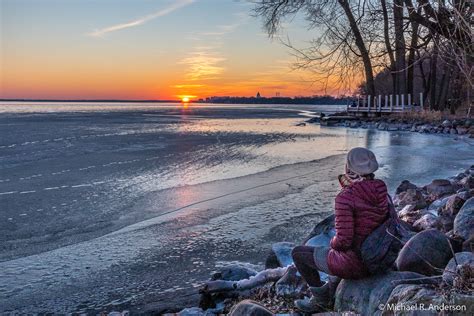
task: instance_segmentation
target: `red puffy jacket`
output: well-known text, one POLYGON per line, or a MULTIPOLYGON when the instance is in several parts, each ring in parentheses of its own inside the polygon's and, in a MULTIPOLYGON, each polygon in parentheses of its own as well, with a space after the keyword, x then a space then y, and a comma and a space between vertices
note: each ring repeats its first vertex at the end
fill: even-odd
POLYGON ((330 242, 331 249, 328 255, 328 265, 329 269, 333 275, 346 279, 358 279, 368 275, 368 273, 360 256, 360 247, 365 238, 388 218, 389 214, 387 192, 387 188, 383 180, 366 180, 354 183, 344 188, 337 196, 335 200, 335 224, 336 234, 330 242))

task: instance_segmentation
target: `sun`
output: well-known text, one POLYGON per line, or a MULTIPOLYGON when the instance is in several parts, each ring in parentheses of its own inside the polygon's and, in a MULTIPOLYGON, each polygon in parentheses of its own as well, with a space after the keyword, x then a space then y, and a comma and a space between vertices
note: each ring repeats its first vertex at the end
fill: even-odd
POLYGON ((187 103, 191 100, 190 99, 189 97, 182 97, 182 99, 181 99, 183 103, 187 103))

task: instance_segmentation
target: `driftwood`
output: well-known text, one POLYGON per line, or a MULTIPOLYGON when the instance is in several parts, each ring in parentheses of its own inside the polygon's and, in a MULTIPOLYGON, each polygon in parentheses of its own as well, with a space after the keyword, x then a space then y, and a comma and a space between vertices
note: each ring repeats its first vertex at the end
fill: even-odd
POLYGON ((286 272, 288 268, 284 266, 284 268, 267 269, 260 272, 254 276, 247 279, 236 281, 232 281, 220 280, 210 281, 206 282, 200 290, 201 293, 206 293, 208 294, 221 292, 244 291, 264 284, 270 282, 274 282, 280 279, 286 272))

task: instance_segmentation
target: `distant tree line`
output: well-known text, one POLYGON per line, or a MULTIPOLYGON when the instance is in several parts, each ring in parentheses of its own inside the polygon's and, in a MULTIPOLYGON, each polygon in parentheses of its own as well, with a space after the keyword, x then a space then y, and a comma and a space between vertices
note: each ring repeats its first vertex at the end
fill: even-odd
POLYGON ((473 67, 474 49, 472 28, 473 24, 473 0, 317 0, 257 0, 255 6, 254 13, 263 19, 264 27, 270 36, 277 35, 283 21, 290 20, 298 13, 303 14, 310 29, 315 30, 315 37, 308 47, 296 47, 287 39, 281 41, 291 49, 296 57, 295 68, 310 69, 323 78, 325 85, 339 78, 340 87, 349 88, 363 75, 363 82, 360 86, 359 92, 366 95, 389 94, 418 94, 422 92, 431 110, 443 110, 449 108, 454 112, 459 105, 471 106, 473 85, 473 67))
POLYGON ((344 105, 352 99, 344 96, 339 97, 327 96, 297 97, 292 98, 290 97, 237 97, 224 96, 222 97, 216 96, 214 97, 210 97, 203 100, 196 101, 199 103, 212 103, 235 104, 306 104, 329 105, 344 105))

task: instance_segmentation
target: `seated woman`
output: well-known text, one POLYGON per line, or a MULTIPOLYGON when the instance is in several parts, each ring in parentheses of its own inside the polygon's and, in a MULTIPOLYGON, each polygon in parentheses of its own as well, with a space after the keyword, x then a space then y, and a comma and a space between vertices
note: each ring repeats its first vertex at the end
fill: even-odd
POLYGON ((363 148, 354 148, 348 154, 345 169, 345 174, 338 176, 342 188, 335 200, 335 226, 336 234, 330 242, 330 247, 320 247, 298 246, 294 248, 292 255, 295 265, 302 276, 308 284, 313 295, 311 299, 297 300, 295 304, 300 311, 311 313, 323 311, 329 309, 333 301, 335 292, 340 279, 358 279, 369 275, 360 256, 360 247, 365 238, 388 218, 389 214, 387 187, 383 181, 374 178, 374 173, 378 168, 378 163, 374 154, 370 150, 363 148), (329 274, 329 282, 323 283, 320 279, 319 271, 329 274))

